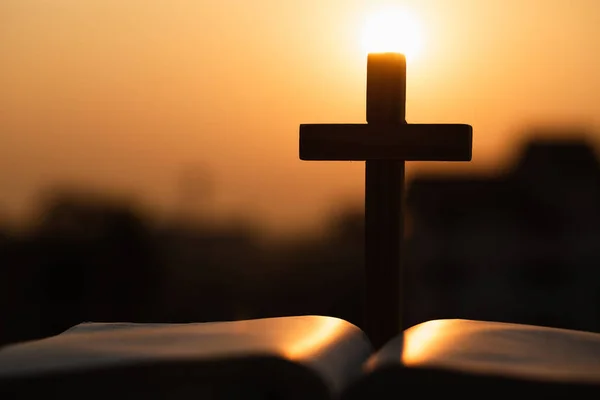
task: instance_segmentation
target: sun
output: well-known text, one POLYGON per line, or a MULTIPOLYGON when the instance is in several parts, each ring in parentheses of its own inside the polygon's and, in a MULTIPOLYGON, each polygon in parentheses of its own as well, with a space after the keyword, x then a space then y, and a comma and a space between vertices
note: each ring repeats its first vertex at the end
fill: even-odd
POLYGON ((420 54, 423 43, 421 28, 413 14, 411 14, 406 10, 391 7, 389 8, 381 9, 367 16, 365 20, 362 33, 362 43, 364 51, 368 53, 395 52, 401 53, 405 55, 407 59, 414 59, 420 54))

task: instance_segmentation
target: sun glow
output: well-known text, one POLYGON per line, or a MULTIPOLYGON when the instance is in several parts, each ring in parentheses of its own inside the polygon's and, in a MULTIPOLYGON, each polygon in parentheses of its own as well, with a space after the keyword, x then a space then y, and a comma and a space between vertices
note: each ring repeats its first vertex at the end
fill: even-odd
POLYGON ((363 48, 368 53, 395 52, 401 53, 405 55, 407 59, 413 59, 419 56, 423 43, 422 34, 419 24, 414 16, 405 10, 394 8, 385 8, 368 15, 363 26, 362 39, 363 48))

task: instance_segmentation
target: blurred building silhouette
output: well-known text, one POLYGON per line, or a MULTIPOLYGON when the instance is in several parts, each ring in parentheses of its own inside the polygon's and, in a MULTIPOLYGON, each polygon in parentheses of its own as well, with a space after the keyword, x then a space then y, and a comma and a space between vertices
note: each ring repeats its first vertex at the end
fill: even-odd
MULTIPOLYGON (((338 317, 361 324, 364 275, 364 215, 361 207, 347 208, 330 217, 324 234, 266 242, 257 227, 243 223, 215 224, 201 218, 181 217, 159 223, 133 203, 102 195, 83 195, 79 192, 60 191, 42 203, 39 219, 29 234, 16 236, 0 230, 0 344, 55 334, 83 321, 183 322, 240 319, 287 315, 318 314, 338 317)), ((411 230, 406 247, 405 280, 406 309, 405 326, 436 318, 461 318, 506 321, 600 331, 600 166, 593 147, 584 141, 544 139, 527 144, 514 166, 494 175, 424 176, 415 178, 409 188, 407 201, 411 230)))
POLYGON ((101 194, 90 195, 83 190, 55 191, 42 202, 37 221, 28 234, 17 238, 7 234, 0 236, 0 344, 54 335, 82 321, 195 322, 255 318, 271 316, 306 314, 334 315, 357 323, 360 317, 360 287, 362 267, 362 213, 342 213, 332 221, 329 234, 318 237, 297 238, 280 242, 265 242, 254 226, 243 223, 214 224, 195 218, 184 219, 178 218, 161 223, 154 221, 134 204, 101 194))
POLYGON ((538 139, 525 146, 516 165, 495 176, 423 176, 414 180, 409 191, 407 204, 414 223, 408 246, 406 286, 409 303, 407 310, 407 325, 435 318, 465 318, 506 321, 600 331, 600 166, 593 147, 583 139, 538 139))

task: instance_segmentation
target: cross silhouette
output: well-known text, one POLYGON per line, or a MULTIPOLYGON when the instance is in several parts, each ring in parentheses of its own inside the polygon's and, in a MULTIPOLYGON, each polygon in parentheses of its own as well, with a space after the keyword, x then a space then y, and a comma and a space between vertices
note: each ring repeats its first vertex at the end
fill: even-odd
POLYGON ((472 127, 464 124, 407 124, 405 120, 406 88, 406 58, 400 53, 374 53, 367 56, 366 124, 300 124, 299 153, 301 160, 342 161, 366 161, 365 198, 365 253, 366 319, 364 329, 377 349, 401 331, 401 314, 403 303, 401 298, 402 264, 402 247, 404 232, 404 187, 405 161, 470 161, 472 154, 472 127))

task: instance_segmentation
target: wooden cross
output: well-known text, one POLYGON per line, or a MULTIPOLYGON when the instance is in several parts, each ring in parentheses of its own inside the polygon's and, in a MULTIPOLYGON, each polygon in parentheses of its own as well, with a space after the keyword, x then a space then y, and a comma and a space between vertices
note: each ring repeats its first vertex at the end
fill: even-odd
POLYGON ((405 120, 406 88, 406 60, 404 55, 396 53, 374 53, 367 56, 366 124, 300 124, 299 150, 300 160, 366 161, 365 202, 365 248, 366 318, 364 329, 377 349, 401 331, 401 317, 402 245, 404 233, 403 216, 405 161, 470 161, 472 154, 472 127, 464 124, 407 124, 405 120))

